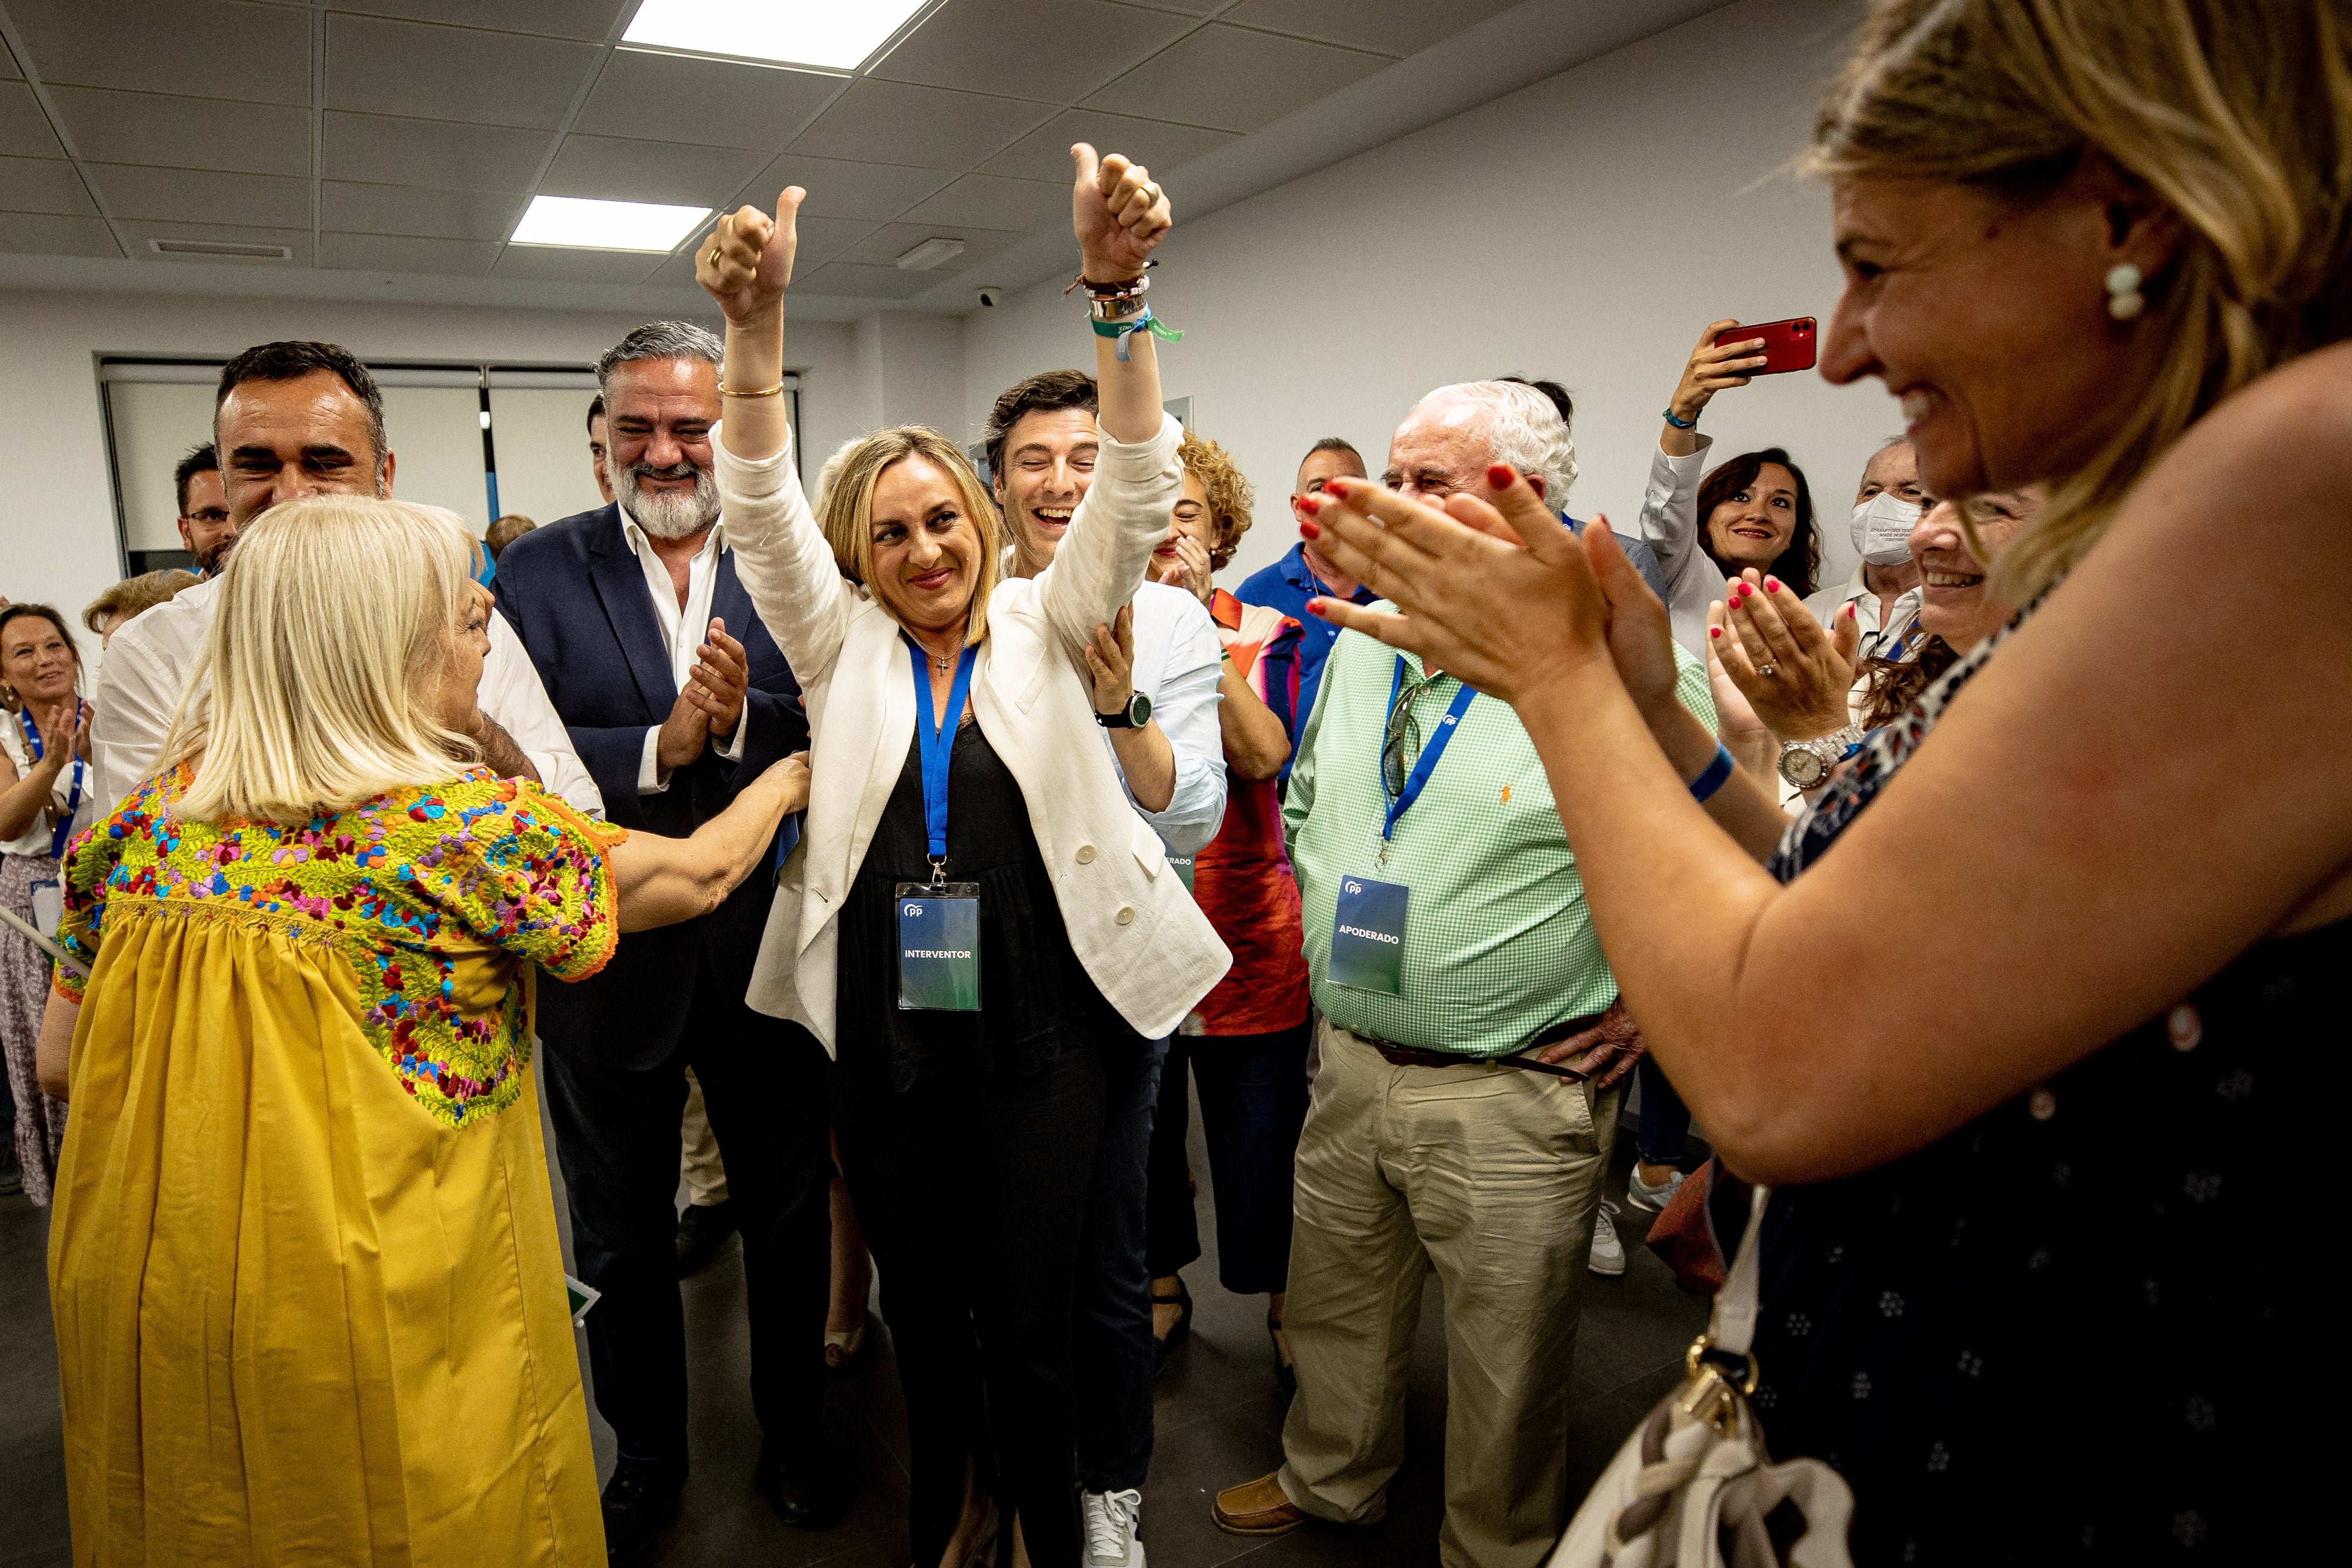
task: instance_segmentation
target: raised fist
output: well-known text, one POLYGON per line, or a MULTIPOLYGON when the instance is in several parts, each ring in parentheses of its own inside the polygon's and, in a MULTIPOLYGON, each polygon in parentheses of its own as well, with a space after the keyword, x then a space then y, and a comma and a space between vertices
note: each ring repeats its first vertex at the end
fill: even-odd
POLYGON ((781 192, 774 218, 749 204, 723 217, 700 244, 696 268, 697 282, 712 297, 730 322, 740 324, 776 306, 789 285, 796 246, 796 214, 806 192, 793 185, 781 192))
POLYGON ((1165 194, 1145 169, 1118 153, 1100 159, 1091 145, 1081 141, 1071 148, 1076 171, 1073 193, 1073 228, 1083 256, 1083 270, 1087 281, 1098 283, 1123 281, 1141 275, 1149 256, 1170 230, 1172 221, 1165 194))

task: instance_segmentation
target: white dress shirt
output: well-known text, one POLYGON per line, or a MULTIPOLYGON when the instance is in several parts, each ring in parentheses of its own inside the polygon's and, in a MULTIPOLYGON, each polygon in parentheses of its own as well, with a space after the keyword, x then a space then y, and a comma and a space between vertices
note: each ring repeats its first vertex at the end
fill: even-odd
MULTIPOLYGON (((1222 646, 1213 620, 1196 596, 1174 585, 1145 582, 1133 598, 1134 659, 1132 686, 1150 700, 1152 717, 1171 744, 1175 786, 1167 809, 1158 812, 1135 808, 1160 836, 1171 855, 1193 856, 1216 836, 1226 803, 1227 784, 1219 717, 1222 646)), ((1104 746, 1110 747, 1110 731, 1104 730, 1104 746)))
MULTIPOLYGON (((215 577, 184 591, 172 600, 142 613, 112 636, 100 663, 91 739, 101 810, 107 814, 160 768, 164 740, 185 684, 201 653, 222 581, 215 577)), ((479 708, 504 729, 537 769, 542 786, 587 815, 603 817, 604 799, 576 754, 527 653, 503 616, 493 611, 489 618, 488 652, 477 696, 479 708)))
POLYGON ((1667 604, 1675 640, 1703 661, 1706 654, 1708 606, 1725 597, 1728 579, 1701 547, 1696 501, 1712 438, 1701 435, 1695 453, 1676 458, 1654 446, 1649 477, 1637 531, 1655 553, 1669 582, 1667 604))
MULTIPOLYGON (((642 566, 677 690, 683 694, 706 638, 719 560, 726 547, 724 520, 715 522, 690 562, 686 602, 681 607, 669 567, 654 549, 649 538, 623 507, 621 511, 625 538, 642 566)), ((639 795, 659 794, 668 789, 669 770, 659 766, 657 756, 660 725, 655 725, 646 731, 637 786, 639 795)), ((729 761, 740 760, 747 731, 740 715, 731 738, 713 748, 729 761)), ((730 628, 730 635, 740 635, 740 628, 730 628)))
POLYGON ((1893 617, 1882 623, 1882 597, 1865 585, 1866 564, 1858 563, 1852 577, 1843 585, 1821 591, 1806 600, 1806 607, 1826 629, 1834 630, 1834 618, 1849 602, 1854 606, 1856 626, 1861 634, 1857 658, 1864 661, 1881 653, 1907 629, 1907 619, 1916 615, 1916 596, 1895 598, 1893 617), (1907 618, 1904 606, 1910 605, 1907 618))

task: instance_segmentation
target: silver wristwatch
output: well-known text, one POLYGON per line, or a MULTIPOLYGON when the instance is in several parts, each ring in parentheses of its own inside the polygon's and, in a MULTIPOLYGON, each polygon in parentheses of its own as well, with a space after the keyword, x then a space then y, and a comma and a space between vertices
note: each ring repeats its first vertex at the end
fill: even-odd
POLYGON ((1777 768, 1783 780, 1798 789, 1811 789, 1820 784, 1833 766, 1860 744, 1867 732, 1860 725, 1850 724, 1828 736, 1783 745, 1777 768))

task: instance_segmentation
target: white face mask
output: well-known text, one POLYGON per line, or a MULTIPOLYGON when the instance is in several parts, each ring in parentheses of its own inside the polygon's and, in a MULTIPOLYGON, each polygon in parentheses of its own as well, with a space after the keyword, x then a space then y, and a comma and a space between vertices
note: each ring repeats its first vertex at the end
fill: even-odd
POLYGON ((1910 558, 1909 535, 1922 514, 1922 507, 1904 501, 1892 492, 1882 491, 1853 510, 1853 541, 1857 551, 1866 563, 1884 566, 1897 564, 1910 558))

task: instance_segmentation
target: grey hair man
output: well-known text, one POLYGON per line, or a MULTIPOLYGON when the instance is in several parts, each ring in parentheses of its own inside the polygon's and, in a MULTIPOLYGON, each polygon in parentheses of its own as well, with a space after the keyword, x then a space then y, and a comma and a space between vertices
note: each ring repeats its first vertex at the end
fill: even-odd
MULTIPOLYGON (((1567 495, 1580 475, 1573 439, 1557 402, 1535 384, 1512 379, 1451 383, 1430 392, 1410 410, 1392 437, 1383 485, 1440 507, 1451 494, 1492 497, 1485 476, 1493 463, 1507 463, 1523 475, 1570 529, 1580 534, 1584 525, 1566 514, 1567 495)), ((1618 533, 1615 538, 1654 591, 1664 598, 1667 580, 1654 551, 1641 540, 1618 533)))

